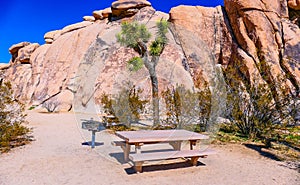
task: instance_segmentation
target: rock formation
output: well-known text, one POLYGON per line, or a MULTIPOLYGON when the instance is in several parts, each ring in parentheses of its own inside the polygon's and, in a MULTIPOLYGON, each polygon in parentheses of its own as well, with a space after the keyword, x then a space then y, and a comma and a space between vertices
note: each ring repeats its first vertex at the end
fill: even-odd
POLYGON ((16 44, 14 45, 9 48, 9 52, 11 53, 12 57, 11 62, 14 63, 21 63, 25 64, 26 63, 30 63, 30 58, 31 54, 40 46, 38 43, 20 42, 22 43, 16 44))
POLYGON ((287 76, 286 85, 295 92, 299 93, 299 66, 300 32, 299 28, 288 20, 288 10, 287 1, 282 1, 278 0, 271 2, 264 0, 242 1, 244 0, 225 0, 225 7, 208 8, 187 6, 181 6, 173 8, 170 13, 170 21, 174 23, 176 32, 180 40, 182 40, 183 49, 186 50, 187 58, 191 58, 195 51, 201 51, 201 47, 190 50, 189 44, 193 43, 194 35, 203 40, 206 45, 212 50, 216 63, 222 64, 226 74, 232 79, 240 79, 236 83, 247 85, 254 85, 258 83, 266 84, 279 83, 281 79, 287 76), (187 34, 186 29, 191 31, 187 34), (191 36, 190 32, 195 34, 191 36))
POLYGON ((300 0, 288 0, 288 6, 293 9, 296 10, 300 10, 300 0))
POLYGON ((120 31, 121 22, 135 20, 146 24, 151 33, 155 34, 155 22, 161 18, 168 19, 170 23, 170 30, 168 34, 169 42, 162 55, 157 68, 160 90, 181 84, 190 89, 201 88, 206 81, 212 86, 216 83, 216 66, 221 65, 225 76, 229 79, 229 85, 254 85, 261 83, 266 85, 280 83, 284 80, 283 85, 295 93, 299 93, 300 77, 299 65, 300 57, 300 31, 298 26, 289 19, 291 10, 298 12, 299 1, 275 0, 271 2, 266 0, 225 0, 225 7, 208 8, 197 6, 179 6, 171 9, 169 16, 152 8, 150 2, 143 0, 120 0, 113 3, 111 7, 101 10, 94 11, 91 16, 85 16, 84 21, 65 27, 61 30, 50 31, 44 35, 46 44, 39 46, 25 42, 13 46, 9 49, 12 56, 10 66, 5 66, 6 79, 11 81, 15 88, 15 96, 29 105, 38 105, 51 101, 56 101, 60 103, 59 110, 82 109, 93 107, 103 92, 108 93, 116 93, 130 81, 138 87, 144 89, 144 97, 150 94, 150 83, 146 68, 135 73, 128 70, 126 62, 136 54, 133 50, 121 47, 116 41, 115 35, 120 31))

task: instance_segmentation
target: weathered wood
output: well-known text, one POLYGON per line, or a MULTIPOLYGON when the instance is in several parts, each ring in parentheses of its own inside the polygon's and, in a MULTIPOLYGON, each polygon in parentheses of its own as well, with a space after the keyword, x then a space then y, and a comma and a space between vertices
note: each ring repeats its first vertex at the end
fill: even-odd
POLYGON ((197 162, 199 158, 199 156, 194 156, 196 157, 191 157, 190 163, 192 164, 190 165, 196 166, 197 164, 197 162))
POLYGON ((193 146, 196 146, 196 140, 190 140, 190 150, 193 150, 193 146))
POLYGON ((116 132, 116 135, 121 138, 128 142, 133 144, 136 143, 154 143, 176 141, 198 140, 207 139, 209 138, 209 136, 185 130, 141 130, 139 131, 122 131, 116 132))
POLYGON ((211 154, 215 154, 216 152, 210 149, 207 149, 203 151, 197 150, 189 150, 173 151, 146 153, 141 153, 131 154, 129 155, 129 159, 134 162, 134 169, 138 172, 142 172, 142 165, 144 161, 151 161, 162 160, 180 158, 191 158, 190 163, 194 166, 196 166, 198 161, 199 157, 206 157, 206 156, 211 154))
POLYGON ((125 146, 126 144, 126 142, 124 141, 113 141, 110 143, 114 146, 125 146))
POLYGON ((114 146, 120 146, 124 153, 124 160, 126 163, 129 159, 130 147, 129 143, 128 145, 125 141, 113 141, 110 143, 114 146))
POLYGON ((203 151, 199 150, 190 150, 172 151, 157 152, 145 153, 139 153, 131 154, 129 155, 129 159, 133 161, 133 162, 146 161, 160 160, 169 159, 181 158, 182 157, 188 158, 198 156, 206 156, 211 154, 215 154, 216 152, 210 149, 207 149, 203 151))
POLYGON ((134 168, 136 172, 141 173, 142 171, 142 166, 144 162, 135 162, 135 164, 134 168))
POLYGON ((130 146, 128 143, 127 143, 126 143, 124 148, 122 148, 124 152, 124 160, 125 162, 129 161, 130 146))

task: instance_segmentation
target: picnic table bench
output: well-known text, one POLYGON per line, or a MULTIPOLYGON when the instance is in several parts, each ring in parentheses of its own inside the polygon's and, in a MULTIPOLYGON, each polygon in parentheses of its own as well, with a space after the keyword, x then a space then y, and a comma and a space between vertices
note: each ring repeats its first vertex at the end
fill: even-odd
POLYGON ((134 167, 137 172, 142 172, 142 166, 145 161, 165 160, 166 159, 185 158, 191 158, 190 161, 191 165, 196 166, 198 161, 199 157, 206 157, 206 156, 211 154, 215 154, 215 151, 214 151, 210 149, 207 149, 203 151, 199 150, 191 150, 171 151, 158 152, 146 153, 140 153, 130 154, 128 158, 134 162, 134 167))
POLYGON ((112 144, 116 146, 120 146, 124 152, 124 160, 129 162, 129 158, 134 163, 134 167, 137 172, 142 172, 142 165, 145 161, 162 160, 166 159, 183 158, 191 158, 191 164, 196 166, 199 157, 203 157, 214 153, 213 151, 208 149, 203 151, 197 150, 192 150, 198 140, 204 139, 208 139, 208 136, 193 132, 185 130, 142 130, 138 131, 126 131, 116 132, 116 135, 120 137, 124 141, 113 141, 112 144), (174 151, 169 151, 146 153, 141 153, 141 146, 148 144, 154 144, 156 143, 169 143, 173 147, 174 151), (181 150, 181 143, 184 141, 189 141, 190 145, 190 150, 181 150), (135 153, 129 155, 131 145, 135 145, 135 153))

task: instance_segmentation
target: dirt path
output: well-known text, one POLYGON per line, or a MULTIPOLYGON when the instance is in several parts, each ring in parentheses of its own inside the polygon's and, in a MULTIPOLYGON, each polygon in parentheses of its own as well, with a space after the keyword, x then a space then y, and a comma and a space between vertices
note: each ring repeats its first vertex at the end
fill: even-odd
POLYGON ((200 159, 201 163, 196 167, 191 167, 184 162, 164 166, 160 165, 149 166, 144 168, 144 173, 137 174, 133 173, 130 164, 123 162, 121 158, 121 150, 117 147, 110 146, 109 140, 115 137, 105 132, 97 133, 98 146, 92 150, 89 146, 82 145, 91 134, 82 130, 79 123, 81 119, 90 119, 91 115, 75 115, 71 113, 57 114, 43 114, 30 112, 28 118, 30 122, 28 126, 33 127, 33 134, 36 140, 29 145, 12 150, 10 153, 0 155, 0 185, 47 184, 52 185, 72 184, 101 184, 105 185, 110 184, 157 184, 161 185, 172 184, 203 184, 207 185, 211 184, 238 185, 259 184, 272 185, 276 184, 285 185, 293 185, 300 184, 300 175, 296 170, 288 168, 285 163, 264 157, 257 151, 247 147, 238 145, 226 145, 212 146, 218 153, 209 157, 204 159, 200 159))

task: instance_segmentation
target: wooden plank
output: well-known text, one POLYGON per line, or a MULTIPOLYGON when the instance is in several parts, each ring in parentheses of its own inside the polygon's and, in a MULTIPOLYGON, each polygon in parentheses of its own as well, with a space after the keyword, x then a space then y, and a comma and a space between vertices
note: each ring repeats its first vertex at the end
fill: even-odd
POLYGON ((148 143, 155 142, 159 143, 160 142, 175 141, 196 140, 207 139, 210 137, 205 135, 185 130, 141 130, 137 131, 124 131, 116 132, 116 135, 131 144, 132 143, 148 143))
POLYGON ((124 141, 113 141, 110 143, 114 146, 125 146, 126 144, 126 142, 124 141))
POLYGON ((197 150, 190 150, 172 151, 147 153, 131 154, 129 156, 130 160, 134 161, 132 162, 150 161, 157 160, 172 159, 184 157, 187 158, 197 157, 206 156, 211 154, 215 154, 216 152, 210 149, 207 149, 203 151, 197 150))

